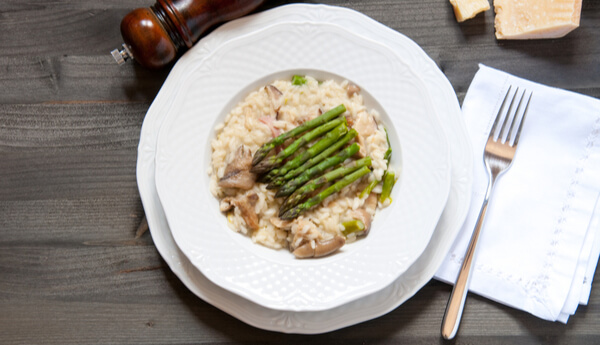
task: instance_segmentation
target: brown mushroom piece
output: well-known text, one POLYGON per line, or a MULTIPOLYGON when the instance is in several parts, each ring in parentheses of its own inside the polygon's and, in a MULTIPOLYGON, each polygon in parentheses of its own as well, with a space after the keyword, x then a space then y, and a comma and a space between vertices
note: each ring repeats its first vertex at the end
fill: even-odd
POLYGON ((338 235, 328 240, 322 241, 316 240, 315 242, 314 249, 310 242, 305 243, 294 250, 293 253, 295 257, 300 259, 307 258, 316 258, 325 256, 331 254, 335 252, 344 246, 346 239, 342 236, 338 235))
POLYGON ((356 142, 360 145, 360 148, 357 154, 357 157, 361 158, 365 158, 367 155, 365 141, 362 135, 358 134, 357 134, 356 138, 356 142))
POLYGON ((254 185, 256 180, 256 174, 249 172, 252 165, 252 155, 250 149, 246 149, 244 145, 241 145, 236 151, 232 161, 226 166, 223 177, 218 180, 218 185, 223 188, 237 188, 245 190, 251 189, 254 185))
POLYGON ((220 203, 220 211, 223 212, 227 212, 234 208, 234 206, 233 202, 234 198, 232 197, 227 197, 223 199, 222 199, 220 203))
POLYGON ((278 112, 280 109, 282 105, 282 96, 283 94, 279 89, 272 85, 269 85, 265 87, 265 89, 271 102, 272 107, 275 113, 277 114, 276 118, 278 118, 278 112))
POLYGON ((361 231, 356 233, 357 236, 365 236, 369 233, 371 225, 372 220, 372 216, 377 206, 377 193, 370 193, 365 202, 362 208, 349 212, 349 216, 353 219, 361 221, 364 225, 364 229, 361 231))
POLYGON ((281 220, 281 219, 277 217, 274 217, 270 219, 271 224, 278 228, 285 230, 289 230, 292 224, 292 221, 281 220))
POLYGON ((227 197, 222 200, 220 204, 220 210, 223 212, 227 212, 236 207, 239 209, 241 216, 245 222, 248 228, 254 231, 259 229, 259 221, 258 216, 255 210, 255 205, 259 198, 257 194, 253 192, 241 195, 234 197, 227 197))
POLYGON ((360 87, 354 84, 348 84, 347 89, 347 96, 350 98, 361 91, 360 87))

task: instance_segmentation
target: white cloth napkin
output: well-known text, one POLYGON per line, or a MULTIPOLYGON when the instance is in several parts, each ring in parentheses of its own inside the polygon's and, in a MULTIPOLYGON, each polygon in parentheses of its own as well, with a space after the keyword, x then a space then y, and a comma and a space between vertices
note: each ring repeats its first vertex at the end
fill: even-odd
POLYGON ((485 194, 488 180, 483 161, 483 153, 490 129, 509 85, 534 92, 529 110, 512 167, 498 179, 492 195, 476 253, 470 291, 503 304, 526 311, 542 319, 565 322, 574 314, 579 304, 587 304, 600 249, 600 100, 590 97, 534 83, 486 66, 481 65, 464 99, 462 110, 473 146, 475 167, 472 203, 463 227, 448 256, 436 275, 437 279, 454 284, 485 194))

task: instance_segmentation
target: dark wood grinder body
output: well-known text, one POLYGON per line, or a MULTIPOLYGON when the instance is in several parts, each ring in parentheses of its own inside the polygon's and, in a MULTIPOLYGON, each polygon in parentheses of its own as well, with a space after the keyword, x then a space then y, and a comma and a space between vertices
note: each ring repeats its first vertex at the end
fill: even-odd
POLYGON ((127 14, 123 19, 120 27, 124 42, 121 50, 117 49, 111 52, 116 61, 120 64, 132 58, 145 67, 153 69, 161 68, 173 61, 178 54, 189 48, 210 28, 220 23, 238 18, 251 12, 266 0, 158 0, 155 4, 148 8, 138 8, 127 14))

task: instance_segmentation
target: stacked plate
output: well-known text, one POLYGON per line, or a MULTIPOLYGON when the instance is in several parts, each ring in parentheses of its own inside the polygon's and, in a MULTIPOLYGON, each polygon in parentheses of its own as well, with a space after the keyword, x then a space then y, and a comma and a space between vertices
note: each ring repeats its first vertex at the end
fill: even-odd
POLYGON ((177 62, 146 116, 141 133, 137 169, 139 189, 154 243, 168 265, 189 289, 202 299, 241 320, 258 328, 289 333, 322 333, 372 319, 391 311, 412 296, 433 277, 457 235, 469 207, 472 175, 471 151, 456 97, 450 84, 432 60, 410 39, 355 11, 330 6, 297 4, 284 6, 228 23, 201 40, 177 62), (378 212, 369 235, 332 256, 313 260, 296 260, 287 250, 275 251, 255 244, 247 237, 230 230, 216 200, 209 191, 210 142, 214 136, 214 128, 234 106, 250 92, 276 79, 290 77, 294 74, 308 74, 319 79, 349 80, 361 87, 367 107, 378 110, 388 130, 394 152, 393 163, 402 175, 394 189, 392 205, 378 212))

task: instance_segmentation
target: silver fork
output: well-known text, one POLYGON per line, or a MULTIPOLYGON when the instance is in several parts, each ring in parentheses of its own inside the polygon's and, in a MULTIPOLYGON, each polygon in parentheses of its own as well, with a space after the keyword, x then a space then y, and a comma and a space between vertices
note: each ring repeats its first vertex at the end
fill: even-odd
POLYGON ((442 323, 441 334, 446 339, 452 339, 456 335, 466 299, 475 250, 487 209, 490 196, 497 178, 511 166, 517 147, 519 139, 527 113, 532 94, 530 94, 523 112, 520 111, 525 97, 526 89, 522 93, 517 107, 513 114, 513 108, 519 92, 518 87, 513 94, 508 111, 504 113, 504 108, 509 96, 512 87, 509 87, 491 130, 485 148, 483 157, 489 179, 485 197, 477 220, 476 225, 468 246, 462 266, 459 272, 458 277, 451 294, 442 323), (503 117, 502 127, 498 129, 499 122, 503 117), (510 127, 506 127, 510 120, 510 127))

